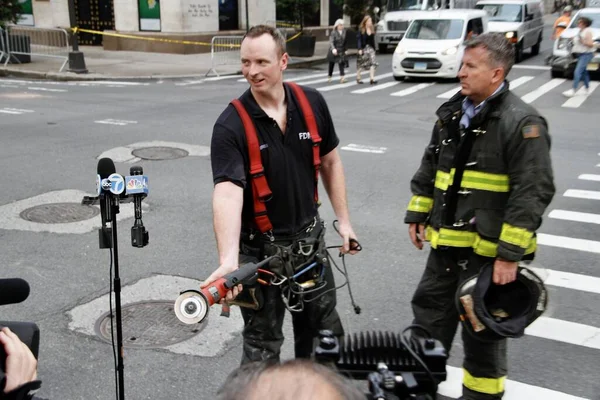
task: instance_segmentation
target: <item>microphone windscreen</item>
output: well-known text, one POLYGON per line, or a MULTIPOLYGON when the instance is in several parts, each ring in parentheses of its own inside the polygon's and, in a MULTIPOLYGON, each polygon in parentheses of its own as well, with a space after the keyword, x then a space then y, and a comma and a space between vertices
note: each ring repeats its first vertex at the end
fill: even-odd
POLYGON ((10 279, 0 279, 0 306, 3 305, 19 303, 27 299, 29 295, 30 289, 28 282, 22 279, 18 278, 12 278, 10 279))
POLYGON ((99 177, 102 179, 107 179, 111 174, 116 173, 116 169, 113 160, 109 158, 103 158, 99 160, 97 168, 97 174, 101 176, 99 177))
POLYGON ((134 166, 130 167, 130 175, 143 175, 143 167, 141 166, 134 166))

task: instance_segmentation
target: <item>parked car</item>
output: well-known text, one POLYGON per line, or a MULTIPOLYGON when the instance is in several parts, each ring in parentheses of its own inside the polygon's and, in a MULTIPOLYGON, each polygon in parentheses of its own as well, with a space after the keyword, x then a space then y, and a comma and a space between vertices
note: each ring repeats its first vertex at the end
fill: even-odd
POLYGON ((401 80, 408 76, 418 77, 457 78, 465 48, 464 44, 466 40, 472 36, 487 32, 487 13, 481 10, 469 9, 453 9, 422 12, 413 19, 404 36, 396 48, 392 60, 393 77, 397 80, 401 80))

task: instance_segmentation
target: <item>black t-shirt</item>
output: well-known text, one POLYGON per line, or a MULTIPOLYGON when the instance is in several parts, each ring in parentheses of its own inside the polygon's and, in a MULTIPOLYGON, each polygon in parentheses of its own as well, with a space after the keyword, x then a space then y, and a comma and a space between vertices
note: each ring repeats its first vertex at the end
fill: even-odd
MULTIPOLYGON (((291 88, 284 84, 287 104, 287 121, 285 134, 283 134, 276 121, 270 117, 260 108, 249 89, 239 98, 254 122, 261 150, 261 156, 267 182, 273 194, 272 199, 266 202, 267 211, 275 235, 290 235, 296 233, 313 219, 317 212, 317 207, 314 201, 314 191, 315 185, 312 144, 305 121, 291 88)), ((242 228, 245 232, 251 228, 257 229, 254 220, 253 198, 251 180, 249 173, 249 158, 246 137, 242 122, 235 108, 230 103, 214 124, 211 145, 211 157, 214 185, 228 180, 244 189, 244 202, 242 216, 242 228)), ((313 88, 302 87, 311 105, 322 141, 320 145, 320 156, 324 156, 337 147, 339 142, 328 107, 322 95, 313 88)))

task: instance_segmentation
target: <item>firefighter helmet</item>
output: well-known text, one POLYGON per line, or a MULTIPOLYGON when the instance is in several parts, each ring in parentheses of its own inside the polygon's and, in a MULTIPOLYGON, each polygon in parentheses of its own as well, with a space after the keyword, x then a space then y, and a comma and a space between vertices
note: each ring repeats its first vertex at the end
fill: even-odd
POLYGON ((456 304, 463 327, 470 334, 480 340, 493 341, 505 338, 517 338, 524 335, 525 328, 538 318, 546 310, 548 299, 547 291, 541 278, 530 269, 523 265, 518 266, 516 280, 508 284, 502 285, 493 284, 493 263, 488 263, 480 269, 479 273, 464 281, 459 287, 456 294, 456 304))

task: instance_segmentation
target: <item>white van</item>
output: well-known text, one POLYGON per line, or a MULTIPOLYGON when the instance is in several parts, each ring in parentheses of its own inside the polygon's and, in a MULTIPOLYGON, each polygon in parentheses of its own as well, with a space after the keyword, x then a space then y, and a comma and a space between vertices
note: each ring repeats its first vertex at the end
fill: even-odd
POLYGON ((464 51, 464 43, 469 37, 487 32, 487 12, 480 10, 454 9, 422 12, 414 17, 403 38, 397 46, 392 59, 392 70, 395 80, 401 80, 407 77, 457 78, 461 64, 464 51))
POLYGON ((533 56, 539 54, 541 44, 543 37, 543 5, 541 0, 482 0, 477 2, 475 8, 484 10, 488 13, 489 19, 489 30, 492 32, 499 32, 505 34, 506 38, 515 45, 515 62, 517 63, 521 61, 523 57, 523 50, 530 49, 533 56))

